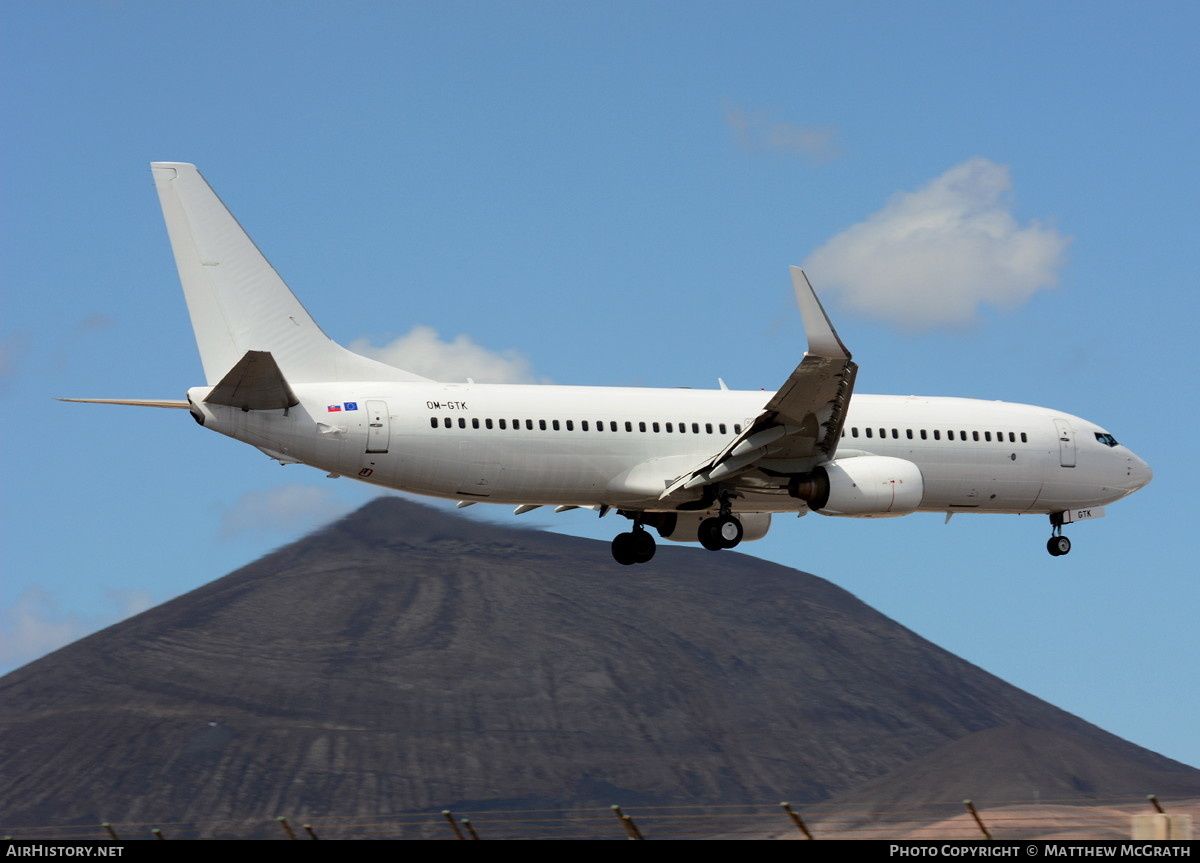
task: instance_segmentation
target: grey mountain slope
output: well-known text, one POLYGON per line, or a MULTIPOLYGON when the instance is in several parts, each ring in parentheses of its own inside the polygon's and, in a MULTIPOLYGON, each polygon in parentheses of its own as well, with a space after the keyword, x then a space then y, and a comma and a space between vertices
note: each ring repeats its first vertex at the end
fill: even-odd
POLYGON ((1071 780, 1051 755, 1069 739, 1081 796, 1200 794, 1200 772, 1135 746, 1047 704, 932 645, 825 580, 743 555, 664 546, 650 567, 620 568, 597 541, 486 525, 393 498, 380 498, 344 519, 203 587, 53 653, 0 679, 0 829, 22 825, 392 813, 414 809, 760 802, 816 803, 907 768, 922 778, 910 791, 929 797, 969 776, 976 798, 1005 787, 1003 733, 988 750, 986 730, 1035 728, 1021 739, 1036 752, 1021 782, 1047 788, 1071 780), (976 738, 996 768, 980 774, 978 751, 956 761, 949 745, 976 738), (942 766, 931 776, 918 769, 932 753, 942 766))

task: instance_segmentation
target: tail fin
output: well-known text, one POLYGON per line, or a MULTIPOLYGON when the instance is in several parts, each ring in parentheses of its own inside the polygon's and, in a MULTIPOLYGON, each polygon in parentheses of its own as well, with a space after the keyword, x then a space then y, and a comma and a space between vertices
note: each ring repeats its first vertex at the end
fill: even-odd
POLYGON ((249 351, 269 351, 283 376, 292 383, 347 381, 424 381, 429 380, 348 351, 326 336, 192 164, 155 162, 151 166, 208 385, 217 385, 249 351))

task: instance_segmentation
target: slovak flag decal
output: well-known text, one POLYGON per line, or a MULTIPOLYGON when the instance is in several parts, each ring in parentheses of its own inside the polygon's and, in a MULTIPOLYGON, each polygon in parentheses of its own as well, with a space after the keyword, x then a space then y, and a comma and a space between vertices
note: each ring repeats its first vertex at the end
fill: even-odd
POLYGON ((327 412, 341 412, 343 407, 339 404, 327 405, 327 412))

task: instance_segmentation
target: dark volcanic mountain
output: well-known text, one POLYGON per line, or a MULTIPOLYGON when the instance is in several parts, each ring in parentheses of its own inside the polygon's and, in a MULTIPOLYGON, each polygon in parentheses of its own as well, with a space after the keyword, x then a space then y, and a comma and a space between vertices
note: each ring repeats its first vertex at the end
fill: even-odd
POLYGON ((629 570, 613 563, 603 543, 486 525, 392 498, 380 498, 349 517, 204 587, 58 651, 0 679, 0 828, 73 823, 178 821, 393 813, 398 811, 693 803, 818 802, 874 781, 884 797, 902 785, 916 799, 1019 799, 1092 796, 1200 794, 1200 772, 1135 746, 1045 703, 932 645, 820 578, 738 554, 662 546, 652 565, 629 570))

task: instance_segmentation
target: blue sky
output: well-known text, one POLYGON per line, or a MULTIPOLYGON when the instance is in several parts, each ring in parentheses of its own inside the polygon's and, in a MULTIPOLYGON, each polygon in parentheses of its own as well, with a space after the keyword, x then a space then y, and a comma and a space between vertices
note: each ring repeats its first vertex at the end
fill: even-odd
MULTIPOLYGON (((375 490, 297 466, 283 467, 172 412, 56 403, 53 396, 177 398, 202 378, 147 162, 195 161, 323 327, 338 341, 396 357, 420 353, 449 376, 611 385, 776 388, 805 348, 786 265, 805 263, 860 371, 857 391, 972 396, 1053 406, 1101 423, 1155 467, 1155 482, 1098 521, 1071 526, 1072 554, 1048 557, 1044 517, 912 517, 892 520, 778 519, 769 537, 742 550, 826 577, 940 645, 1047 700, 1154 751, 1200 766, 1197 583, 1187 490, 1198 488, 1194 345, 1200 246, 1196 241, 1199 9, 1192 3, 684 3, 65 2, 5 4, 0 151, 0 408, 4 460, 0 669, 13 668, 97 627, 214 579, 370 499, 375 490)), ((499 507, 484 517, 609 539, 620 526, 584 513, 512 515, 499 507)))

